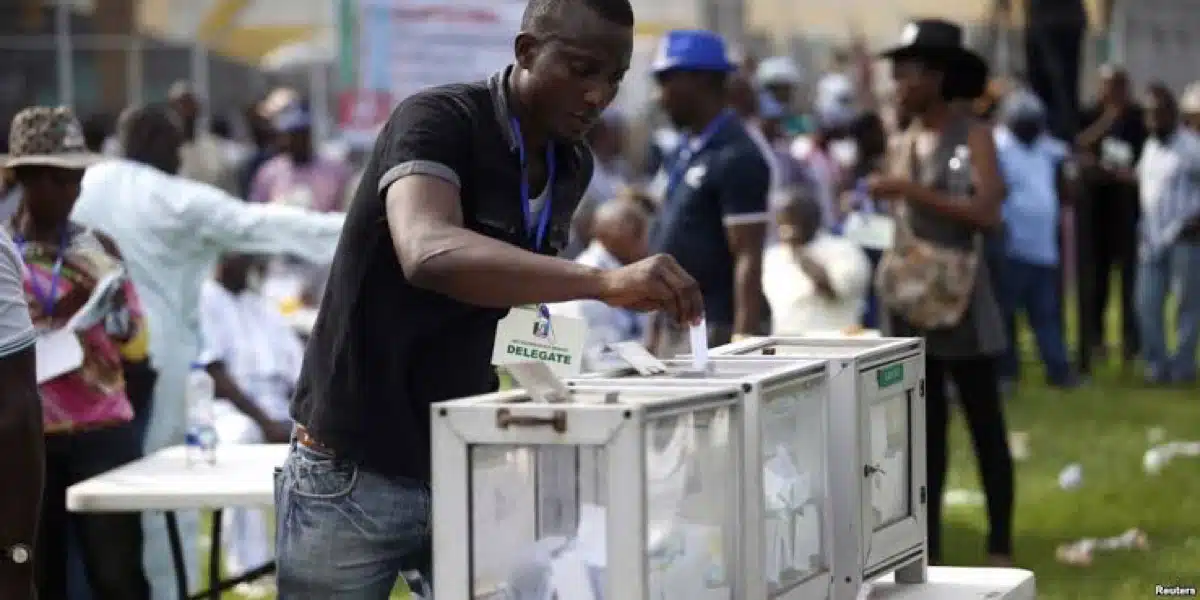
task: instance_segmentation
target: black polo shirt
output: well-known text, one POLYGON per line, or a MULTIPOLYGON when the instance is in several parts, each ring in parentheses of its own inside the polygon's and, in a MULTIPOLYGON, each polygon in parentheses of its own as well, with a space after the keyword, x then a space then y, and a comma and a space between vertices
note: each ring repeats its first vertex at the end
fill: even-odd
MULTIPOLYGON (((732 327, 734 314, 734 259, 727 242, 725 227, 730 224, 767 222, 768 216, 768 197, 770 185, 770 168, 759 148, 735 118, 723 125, 684 167, 665 163, 664 169, 684 168, 683 178, 663 201, 661 213, 651 231, 651 246, 654 251, 669 254, 698 282, 704 299, 707 323, 732 327)), ((676 157, 668 156, 668 163, 676 157)))
MULTIPOLYGON (((438 176, 459 186, 466 228, 528 249, 520 191, 521 172, 516 139, 511 129, 506 87, 511 67, 483 82, 449 85, 425 90, 403 101, 389 118, 378 139, 348 213, 290 413, 321 444, 366 469, 389 476, 405 476, 428 482, 430 470, 430 403, 495 391, 499 385, 490 362, 497 321, 508 311, 472 306, 408 283, 396 255, 386 219, 385 196, 389 184, 413 174, 438 176)), ((539 253, 556 254, 567 242, 571 217, 592 175, 591 153, 582 143, 557 143, 549 229, 539 253)))

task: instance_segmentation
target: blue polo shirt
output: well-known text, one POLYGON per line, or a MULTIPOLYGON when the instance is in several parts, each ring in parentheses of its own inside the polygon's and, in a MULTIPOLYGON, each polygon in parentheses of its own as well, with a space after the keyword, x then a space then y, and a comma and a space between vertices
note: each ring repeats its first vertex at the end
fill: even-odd
MULTIPOLYGON (((725 226, 743 223, 765 222, 768 218, 768 199, 770 184, 770 169, 761 152, 737 119, 729 119, 685 165, 682 180, 663 201, 662 210, 651 231, 650 243, 653 251, 669 254, 699 283, 704 298, 707 322, 732 326, 734 314, 734 261, 725 233, 725 226)), ((670 163, 680 157, 668 156, 663 168, 668 172, 680 166, 670 163)))

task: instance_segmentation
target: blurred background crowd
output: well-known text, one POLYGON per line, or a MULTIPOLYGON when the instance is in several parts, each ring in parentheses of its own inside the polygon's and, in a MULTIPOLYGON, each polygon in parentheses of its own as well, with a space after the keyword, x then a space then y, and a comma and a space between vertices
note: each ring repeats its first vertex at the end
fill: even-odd
MULTIPOLYGON (((638 20, 634 62, 618 98, 589 137, 597 168, 576 219, 568 257, 604 269, 635 262, 660 242, 664 216, 707 207, 665 207, 661 199, 683 138, 678 125, 712 101, 740 121, 769 170, 760 200, 770 210, 765 242, 749 275, 738 266, 739 240, 701 230, 676 249, 704 267, 706 305, 728 307, 717 341, 742 334, 877 335, 882 313, 873 283, 879 263, 900 234, 885 190, 870 179, 886 167, 911 118, 897 100, 898 79, 876 52, 897 42, 910 19, 936 17, 962 25, 962 43, 990 66, 989 80, 981 96, 950 98, 954 114, 991 127, 1004 194, 1001 221, 979 243, 995 320, 975 325, 974 335, 997 339, 987 382, 1011 407, 1009 427, 1044 437, 1047 453, 1018 471, 1018 482, 1084 459, 1090 450, 1058 439, 1068 417, 1102 449, 1126 451, 1145 427, 1174 424, 1182 435, 1198 429, 1196 348, 1200 335, 1200 232, 1200 140, 1200 11, 1193 0, 917 0, 814 2, 803 0, 660 0, 633 3, 638 20), (718 91, 656 85, 655 51, 668 30, 709 30, 724 38, 736 70, 718 91), (1162 197, 1181 203, 1177 222, 1157 208, 1162 197)), ((69 106, 79 118, 84 144, 94 153, 132 156, 117 132, 130 107, 163 101, 181 132, 177 174, 249 203, 287 205, 325 214, 347 211, 375 136, 396 101, 424 86, 481 78, 507 63, 523 2, 344 0, 10 0, 0 3, 0 127, 29 106, 69 106)), ((197 303, 202 349, 222 399, 218 428, 224 441, 287 442, 286 404, 322 291, 326 266, 296 240, 273 255, 225 253, 208 280, 181 286, 197 303)), ((1180 515, 1177 500, 1152 517, 1107 508, 1141 501, 1062 499, 1042 483, 1020 484, 1015 535, 1018 561, 1049 575, 1049 598, 1115 597, 1082 579, 1132 587, 1176 574, 1196 576, 1198 521, 1180 515), (1114 534, 1140 522, 1172 548, 1156 566, 1138 563, 1089 577, 1054 570, 1052 544, 1073 536, 1114 534)), ((587 368, 608 367, 607 343, 642 340, 661 355, 674 353, 672 333, 648 317, 585 302, 553 307, 588 320, 587 368)), ((271 558, 267 518, 236 510, 228 543, 229 572, 245 570, 271 558)), ((99 580, 94 538, 78 536, 71 546, 72 598, 86 598, 99 580)), ((0 189, 0 221, 18 223, 25 190, 10 169, 0 189)), ((942 553, 948 561, 981 562, 976 543, 951 530, 942 553)), ((139 354, 123 355, 133 415, 153 385, 138 384, 139 354)), ((950 521, 974 528, 983 512, 949 503, 950 521)), ((971 487, 970 461, 958 460, 947 487, 971 487)), ((57 484, 63 489, 91 467, 76 469, 67 452, 57 484)), ((140 306, 130 301, 131 326, 117 340, 122 348, 135 340, 140 306)), ((1172 481, 1196 493, 1200 486, 1194 467, 1172 481)), ((1097 484, 1128 493, 1128 472, 1097 484)), ((270 583, 241 585, 242 596, 267 596, 270 583)), ((986 462, 982 428, 971 422, 976 453, 986 462)), ((989 559, 1005 563, 1012 550, 989 548, 989 559)), ((975 392, 947 383, 950 399, 975 392)), ((744 172, 707 173, 739 183, 744 172)), ((136 253, 115 233, 119 254, 136 253)), ((89 526, 55 528, 65 537, 89 526)))

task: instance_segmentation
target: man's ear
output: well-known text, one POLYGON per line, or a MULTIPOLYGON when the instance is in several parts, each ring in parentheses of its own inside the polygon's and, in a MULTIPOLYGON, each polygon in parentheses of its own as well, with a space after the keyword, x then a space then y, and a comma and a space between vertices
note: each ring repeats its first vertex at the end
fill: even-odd
POLYGON ((522 30, 516 37, 514 41, 514 54, 518 66, 523 70, 531 70, 537 58, 541 45, 541 40, 531 33, 522 30))

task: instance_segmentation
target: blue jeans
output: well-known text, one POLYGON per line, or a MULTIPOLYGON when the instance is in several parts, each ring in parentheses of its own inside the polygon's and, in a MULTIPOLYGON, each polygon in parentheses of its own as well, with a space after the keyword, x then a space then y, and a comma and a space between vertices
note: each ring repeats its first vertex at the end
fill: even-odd
POLYGON ((1196 356, 1197 346, 1200 341, 1200 242, 1178 242, 1157 256, 1141 258, 1137 277, 1136 304, 1141 331, 1142 355, 1147 364, 1149 377, 1159 381, 1187 381, 1195 379, 1197 373, 1196 356), (1173 282, 1178 285, 1175 295, 1177 306, 1177 346, 1173 355, 1168 352, 1165 330, 1165 307, 1173 282))
MULTIPOLYGON (((276 477, 276 494, 278 591, 280 600, 387 600, 403 570, 418 570, 427 581, 430 573, 431 515, 431 491, 426 483, 409 479, 384 477, 294 442, 290 453, 276 477)), ((424 597, 429 597, 428 590, 417 590, 424 597)))
POLYGON ((1016 341, 1016 315, 1022 311, 1034 333, 1040 355, 1045 366, 1048 380, 1053 384, 1062 384, 1067 382, 1070 376, 1070 368, 1064 341, 1061 299, 1061 286, 1058 267, 1036 264, 1009 257, 1003 268, 1003 287, 1000 294, 1007 322, 1009 342, 999 370, 1002 376, 1015 379, 1019 376, 1018 345, 1016 341))

